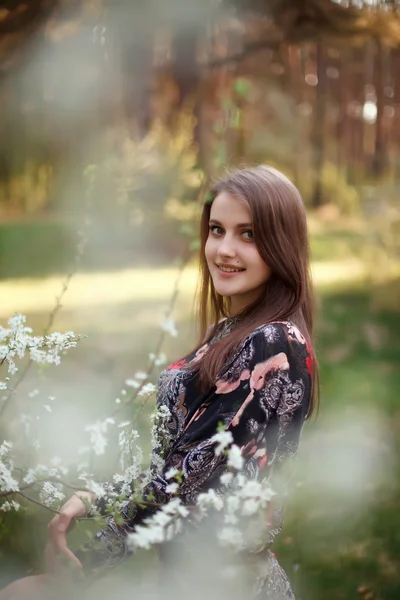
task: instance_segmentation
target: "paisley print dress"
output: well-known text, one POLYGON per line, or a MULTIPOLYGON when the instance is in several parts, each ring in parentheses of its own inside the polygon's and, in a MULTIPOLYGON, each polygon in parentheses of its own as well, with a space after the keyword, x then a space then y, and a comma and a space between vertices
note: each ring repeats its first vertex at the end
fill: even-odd
MULTIPOLYGON (((292 459, 296 455, 302 428, 310 406, 312 361, 307 342, 296 326, 289 322, 274 322, 260 326, 243 340, 234 356, 219 375, 212 390, 205 396, 198 389, 196 371, 184 368, 196 363, 212 344, 230 331, 235 324, 235 319, 227 319, 220 324, 214 337, 195 353, 171 365, 161 373, 158 384, 157 405, 166 405, 171 413, 167 424, 169 438, 164 467, 155 473, 145 488, 144 497, 150 497, 155 503, 166 503, 171 497, 167 490, 168 480, 165 474, 173 466, 184 473, 178 494, 182 502, 189 507, 195 504, 197 496, 212 487, 219 491, 219 479, 226 469, 226 457, 222 454, 215 456, 215 442, 211 441, 221 421, 232 434, 234 443, 241 448, 246 476, 267 481, 277 494, 262 525, 257 524, 257 535, 246 548, 246 561, 250 558, 252 578, 251 589, 252 597, 273 600, 294 600, 290 584, 271 549, 274 538, 281 531, 283 506, 289 485, 292 459)), ((106 525, 78 555, 85 565, 92 568, 117 565, 127 554, 126 536, 156 509, 133 506, 127 501, 123 510, 123 524, 118 524, 113 517, 109 517, 106 525)), ((168 541, 160 553, 168 566, 168 541)), ((189 518, 188 523, 195 523, 196 519, 189 518)))

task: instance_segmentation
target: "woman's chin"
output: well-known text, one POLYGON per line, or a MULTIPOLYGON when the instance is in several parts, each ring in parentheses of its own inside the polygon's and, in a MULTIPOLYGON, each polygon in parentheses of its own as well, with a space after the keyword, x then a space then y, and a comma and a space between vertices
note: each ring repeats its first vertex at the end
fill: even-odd
POLYGON ((229 297, 237 295, 238 293, 241 294, 237 290, 230 288, 230 290, 228 286, 216 286, 215 289, 217 293, 221 296, 225 297, 229 297))

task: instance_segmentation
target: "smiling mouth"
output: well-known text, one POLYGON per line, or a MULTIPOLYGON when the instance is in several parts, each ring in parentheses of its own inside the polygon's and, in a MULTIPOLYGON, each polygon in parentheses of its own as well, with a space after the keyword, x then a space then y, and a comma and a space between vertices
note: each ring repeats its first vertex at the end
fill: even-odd
POLYGON ((219 267, 217 268, 223 272, 228 272, 226 273, 235 272, 242 272, 246 270, 247 269, 241 268, 233 268, 225 267, 218 265, 215 266, 219 267))

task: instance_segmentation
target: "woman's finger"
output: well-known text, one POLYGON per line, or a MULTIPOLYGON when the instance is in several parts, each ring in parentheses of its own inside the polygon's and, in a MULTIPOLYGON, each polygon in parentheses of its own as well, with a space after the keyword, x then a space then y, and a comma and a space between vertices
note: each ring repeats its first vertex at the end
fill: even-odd
POLYGON ((52 543, 48 542, 45 547, 44 553, 45 563, 45 569, 47 573, 55 573, 56 569, 55 558, 56 560, 56 554, 55 549, 52 543))
POLYGON ((53 518, 48 527, 48 529, 50 540, 56 548, 61 544, 66 543, 66 535, 69 530, 72 527, 74 519, 67 513, 61 513, 53 518))
POLYGON ((59 514, 49 525, 49 534, 50 540, 45 549, 45 559, 47 567, 51 572, 57 572, 60 566, 59 557, 63 557, 70 563, 74 564, 76 568, 82 571, 82 565, 79 560, 68 547, 66 535, 70 528, 72 527, 74 520, 67 515, 63 514, 59 514))

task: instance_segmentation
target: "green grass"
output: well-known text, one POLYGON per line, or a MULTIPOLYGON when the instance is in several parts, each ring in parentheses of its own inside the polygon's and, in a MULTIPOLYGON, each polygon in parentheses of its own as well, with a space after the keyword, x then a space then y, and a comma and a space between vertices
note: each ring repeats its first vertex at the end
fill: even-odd
MULTIPOLYGON (((299 462, 303 485, 290 503, 283 534, 277 544, 276 551, 295 585, 298 600, 336 600, 357 598, 357 588, 367 585, 375 599, 396 600, 400 597, 400 446, 398 439, 400 420, 400 373, 398 367, 400 355, 400 326, 398 314, 387 312, 370 314, 370 294, 365 289, 323 296, 318 343, 321 372, 321 408, 319 420, 306 426, 299 462), (359 450, 359 460, 370 463, 360 490, 357 486, 356 506, 350 508, 348 492, 335 488, 316 488, 311 469, 319 462, 318 451, 322 453, 320 461, 325 470, 323 483, 338 476, 328 470, 335 464, 335 456, 340 455, 340 465, 345 473, 354 458, 352 440, 359 450), (312 442, 315 432, 323 432, 319 443, 312 442), (324 439, 328 436, 332 439, 325 450, 324 439), (332 418, 336 425, 332 430, 332 418), (297 572, 292 566, 299 565, 297 572)), ((356 480, 360 472, 356 469, 352 476, 356 480)))

